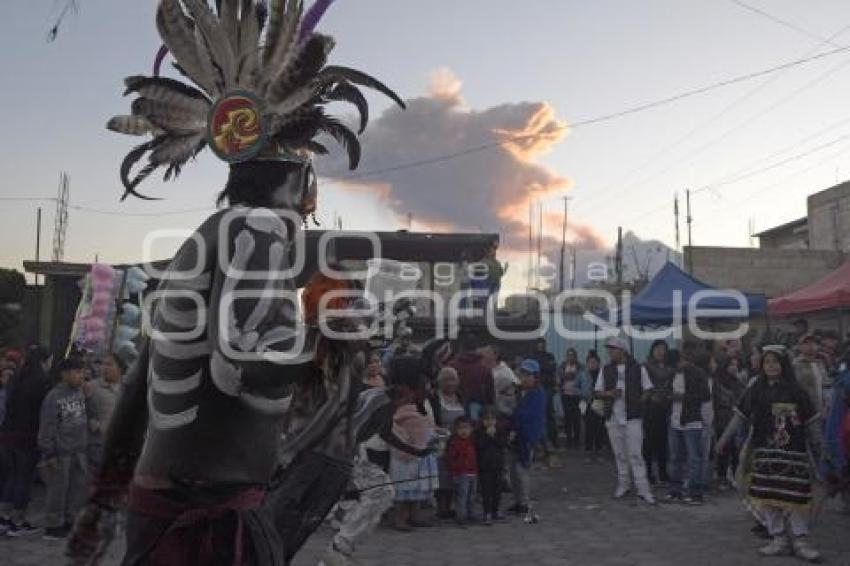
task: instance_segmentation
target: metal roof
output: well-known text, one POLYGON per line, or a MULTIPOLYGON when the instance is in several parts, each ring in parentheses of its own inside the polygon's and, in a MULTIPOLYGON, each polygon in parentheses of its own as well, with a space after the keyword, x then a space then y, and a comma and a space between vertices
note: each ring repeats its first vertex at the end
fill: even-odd
POLYGON ((792 229, 804 227, 808 224, 808 217, 803 217, 803 218, 792 221, 769 229, 753 235, 755 237, 760 237, 772 235, 776 233, 792 229))
MULTIPOLYGON (((499 234, 399 232, 361 232, 341 231, 335 236, 333 231, 310 230, 305 232, 306 238, 306 265, 315 267, 318 262, 318 251, 321 238, 326 234, 331 238, 335 256, 339 260, 365 260, 375 257, 372 243, 369 238, 374 234, 380 242, 380 257, 399 261, 420 262, 447 262, 456 263, 464 260, 475 261, 482 259, 487 250, 499 242, 499 234)), ((24 268, 27 272, 42 275, 67 276, 82 276, 88 272, 91 264, 85 263, 47 262, 24 261, 24 268)), ((171 260, 160 260, 152 263, 157 269, 164 270, 171 260)), ((118 269, 129 265, 116 265, 118 269)))

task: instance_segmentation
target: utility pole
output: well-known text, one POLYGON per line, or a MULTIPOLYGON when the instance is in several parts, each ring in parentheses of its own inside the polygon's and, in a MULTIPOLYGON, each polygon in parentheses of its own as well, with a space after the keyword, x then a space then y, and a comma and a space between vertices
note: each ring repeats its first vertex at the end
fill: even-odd
POLYGON ((60 176, 60 181, 56 206, 53 240, 52 259, 53 262, 61 262, 64 257, 64 253, 68 224, 69 185, 70 181, 69 176, 63 172, 60 176))
POLYGON ((615 271, 618 290, 621 290, 623 281, 622 264, 623 256, 622 227, 618 227, 618 234, 617 245, 615 253, 615 271))
MULTIPOLYGON (((687 200, 686 204, 687 208, 686 214, 687 214, 686 218, 688 235, 688 247, 692 248, 692 223, 691 201, 690 197, 691 193, 690 189, 686 189, 686 196, 687 200)), ((693 251, 691 249, 689 255, 688 270, 689 274, 693 272, 693 262, 692 257, 693 251)))
POLYGON ((571 281, 571 289, 575 289, 576 277, 576 258, 577 252, 576 247, 574 244, 572 247, 572 258, 571 281))
POLYGON ((753 249, 754 245, 755 220, 755 219, 751 216, 748 220, 748 237, 749 247, 753 249))
POLYGON ((571 198, 568 196, 563 197, 564 205, 564 211, 562 227, 562 238, 560 254, 559 283, 559 290, 562 291, 566 289, 566 279, 565 275, 566 265, 566 239, 568 220, 568 205, 571 198))
POLYGON ((534 237, 533 234, 533 223, 534 225, 531 200, 528 203, 528 281, 525 289, 526 293, 530 291, 532 286, 533 286, 532 279, 534 271, 534 264, 531 253, 531 243, 534 237))
POLYGON ((410 212, 408 214, 408 231, 412 231, 413 218, 413 214, 414 213, 410 212))
POLYGON ((675 251, 680 254, 681 251, 680 238, 679 207, 678 192, 674 196, 674 212, 675 234, 675 251))
MULTIPOLYGON (((35 290, 37 303, 36 312, 36 335, 39 341, 42 341, 41 332, 42 306, 42 289, 39 289, 39 277, 37 272, 35 275, 35 290)), ((41 238, 42 210, 40 206, 37 210, 36 248, 35 255, 36 263, 40 263, 40 248, 41 238)))
MULTIPOLYGON (((35 255, 35 259, 36 263, 40 263, 40 249, 41 237, 42 215, 42 208, 38 207, 37 211, 36 244, 35 255)), ((37 272, 35 275, 35 284, 37 288, 39 281, 39 277, 37 272)))
POLYGON ((539 290, 541 286, 541 276, 542 250, 543 222, 543 203, 538 201, 537 206, 538 225, 537 228, 536 275, 535 282, 535 288, 539 290))

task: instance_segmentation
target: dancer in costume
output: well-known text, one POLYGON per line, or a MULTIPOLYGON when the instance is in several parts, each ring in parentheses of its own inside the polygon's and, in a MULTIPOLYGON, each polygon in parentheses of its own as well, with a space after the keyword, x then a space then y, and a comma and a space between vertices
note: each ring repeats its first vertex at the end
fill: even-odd
POLYGON ((352 490, 338 506, 343 514, 336 532, 328 548, 319 561, 319 566, 343 566, 351 563, 351 558, 356 549, 375 528, 386 511, 392 506, 397 487, 405 490, 407 483, 395 484, 379 462, 371 461, 366 446, 367 441, 375 436, 392 448, 416 458, 425 458, 433 453, 433 444, 421 449, 408 443, 397 434, 394 425, 396 412, 424 389, 424 377, 419 371, 395 377, 393 385, 387 388, 371 387, 361 393, 359 401, 361 405, 381 406, 370 412, 370 424, 358 431, 359 451, 354 460, 351 483, 352 490))
POLYGON ((350 101, 360 110, 362 132, 368 119, 368 107, 358 85, 376 89, 403 105, 400 99, 380 82, 356 70, 325 64, 335 41, 313 30, 332 1, 320 0, 305 14, 300 0, 216 0, 215 12, 204 0, 160 0, 156 18, 158 30, 180 73, 195 85, 158 76, 127 78, 127 94, 135 95, 131 115, 114 117, 107 127, 124 134, 152 137, 128 153, 120 169, 127 195, 148 198, 137 191, 141 182, 161 167, 168 181, 206 146, 230 165, 230 176, 218 202, 228 205, 211 217, 182 245, 166 271, 155 276, 162 281, 154 298, 149 336, 128 376, 106 440, 104 459, 90 503, 81 513, 68 544, 68 554, 80 563, 102 556, 115 510, 128 505, 127 548, 123 564, 287 564, 348 485, 358 428, 368 423, 370 404, 357 406, 352 381, 358 380, 364 363, 357 344, 328 341, 314 328, 300 329, 296 322, 299 305, 294 282, 304 258, 299 231, 316 206, 317 182, 309 155, 328 151, 314 137, 327 133, 347 149, 352 169, 360 162, 358 136, 323 109, 331 101, 350 101), (280 437, 292 406, 311 406, 300 432, 288 439, 280 455, 280 437), (135 175, 131 171, 147 155, 147 161, 135 175))
POLYGON ((747 388, 737 406, 735 415, 718 444, 718 451, 724 451, 744 420, 748 423, 751 431, 750 438, 742 453, 739 482, 745 489, 750 501, 764 521, 772 541, 758 551, 765 556, 778 556, 793 553, 799 557, 812 562, 819 561, 820 555, 809 543, 809 517, 813 504, 813 481, 815 476, 812 462, 819 461, 822 450, 822 435, 819 416, 815 410, 807 393, 797 382, 787 358, 780 351, 766 347, 760 362, 760 374, 747 388))

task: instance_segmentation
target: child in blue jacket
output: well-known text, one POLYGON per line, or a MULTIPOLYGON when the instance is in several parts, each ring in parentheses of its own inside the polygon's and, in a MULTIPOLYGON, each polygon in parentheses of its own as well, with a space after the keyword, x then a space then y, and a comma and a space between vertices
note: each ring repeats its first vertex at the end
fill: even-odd
POLYGON ((511 436, 512 442, 510 475, 515 504, 510 510, 522 515, 527 514, 530 500, 531 481, 530 472, 535 446, 544 440, 546 428, 546 395, 539 383, 540 366, 538 362, 532 359, 526 359, 520 365, 518 372, 520 383, 520 398, 514 413, 511 436))

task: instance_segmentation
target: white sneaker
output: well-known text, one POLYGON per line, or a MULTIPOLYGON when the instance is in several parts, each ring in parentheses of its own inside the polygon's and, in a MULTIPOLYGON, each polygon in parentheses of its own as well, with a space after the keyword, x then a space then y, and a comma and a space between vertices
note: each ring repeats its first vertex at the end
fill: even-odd
POLYGON ((786 537, 782 536, 774 536, 769 544, 759 549, 759 553, 763 556, 769 557, 776 556, 785 556, 790 554, 790 546, 786 537))
POLYGON ((629 488, 620 486, 615 492, 614 497, 616 499, 621 499, 626 496, 629 492, 629 488))
POLYGON ((642 500, 648 504, 652 505, 656 505, 656 500, 653 494, 649 493, 645 494, 643 494, 639 496, 642 500))
POLYGON ((821 561, 821 554, 811 546, 806 536, 796 537, 793 541, 793 549, 796 556, 810 562, 816 563, 821 561))
POLYGON ((354 563, 349 557, 333 548, 330 548, 323 554, 318 563, 317 566, 352 566, 354 563))

